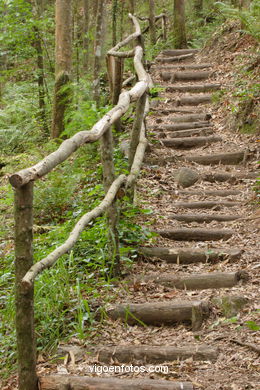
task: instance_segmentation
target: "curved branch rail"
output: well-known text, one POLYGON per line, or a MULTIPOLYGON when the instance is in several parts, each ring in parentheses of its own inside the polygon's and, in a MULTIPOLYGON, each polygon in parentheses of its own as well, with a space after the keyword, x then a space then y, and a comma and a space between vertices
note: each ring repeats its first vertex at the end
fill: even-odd
MULTIPOLYGON (((11 176, 9 180, 14 187, 19 188, 31 181, 40 178, 49 172, 60 163, 64 161, 76 150, 82 145, 89 142, 94 142, 101 138, 108 128, 126 112, 132 102, 137 101, 148 89, 151 84, 151 78, 146 72, 142 64, 143 50, 141 46, 137 46, 134 50, 134 65, 139 80, 136 84, 130 91, 121 93, 119 99, 118 104, 111 110, 99 121, 94 126, 91 131, 83 131, 78 133, 69 139, 63 142, 57 150, 32 167, 23 170, 11 176)), ((35 279, 39 273, 55 264, 58 259, 72 248, 76 242, 80 234, 89 222, 96 218, 108 209, 116 198, 117 191, 125 182, 127 187, 133 186, 139 174, 148 142, 145 135, 145 126, 144 119, 149 110, 149 101, 146 96, 144 114, 142 121, 139 140, 130 172, 129 176, 121 175, 111 185, 105 197, 98 207, 82 216, 71 232, 67 240, 53 251, 48 256, 32 266, 22 279, 21 284, 25 290, 31 288, 35 279)), ((111 55, 119 56, 120 52, 115 51, 122 46, 122 42, 110 51, 111 55)), ((139 27, 136 32, 128 38, 134 39, 141 34, 139 27)), ((135 26, 139 26, 135 17, 131 16, 135 26)), ((125 39, 125 44, 129 42, 129 39, 125 39)))
POLYGON ((101 203, 95 208, 81 217, 71 232, 67 240, 63 244, 58 247, 45 258, 33 265, 30 269, 26 274, 22 280, 22 284, 25 289, 27 289, 31 287, 37 275, 41 273, 44 270, 54 265, 59 258, 70 250, 74 245, 78 239, 81 233, 84 229, 91 221, 99 216, 104 213, 113 202, 116 196, 118 191, 122 185, 126 180, 126 175, 120 175, 113 183, 109 189, 101 203))

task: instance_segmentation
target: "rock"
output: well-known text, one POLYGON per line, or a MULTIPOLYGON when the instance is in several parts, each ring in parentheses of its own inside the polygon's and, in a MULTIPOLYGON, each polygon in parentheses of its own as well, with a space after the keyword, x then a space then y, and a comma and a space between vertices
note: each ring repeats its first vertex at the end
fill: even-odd
POLYGON ((227 318, 235 317, 243 308, 249 301, 249 299, 243 296, 225 296, 221 297, 212 299, 212 303, 218 307, 221 311, 223 315, 227 318))
POLYGON ((178 185, 184 188, 190 187, 191 186, 197 182, 199 178, 199 174, 195 171, 191 169, 187 168, 181 168, 176 172, 175 177, 175 179, 178 185))

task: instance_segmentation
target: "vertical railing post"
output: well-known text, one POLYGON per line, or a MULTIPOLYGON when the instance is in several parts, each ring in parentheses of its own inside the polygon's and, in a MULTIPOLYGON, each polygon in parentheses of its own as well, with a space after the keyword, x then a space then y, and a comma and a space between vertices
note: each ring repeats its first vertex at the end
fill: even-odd
MULTIPOLYGON (((109 253, 109 258, 111 261, 111 267, 110 276, 120 276, 120 262, 119 241, 119 237, 117 228, 118 218, 118 213, 115 200, 112 205, 108 208, 107 213, 107 217, 109 232, 108 239, 109 253)), ((115 172, 113 156, 113 138, 111 126, 101 138, 101 156, 103 168, 103 180, 105 192, 107 192, 109 188, 113 182, 115 178, 115 172)))
POLYGON ((163 15, 162 19, 162 23, 163 37, 163 41, 166 41, 167 39, 167 19, 166 15, 163 15))
POLYGON ((16 331, 18 359, 18 382, 19 390, 38 390, 36 370, 36 345, 34 329, 34 287, 24 290, 21 284, 21 280, 25 274, 33 264, 32 240, 33 240, 32 232, 33 228, 33 181, 15 190, 15 260, 16 292, 15 296, 16 304, 16 331))
MULTIPOLYGON (((119 96, 121 92, 123 80, 124 59, 119 57, 116 57, 109 55, 106 57, 107 65, 107 70, 110 88, 110 101, 112 105, 116 105, 118 102, 119 96)), ((121 131, 121 120, 119 119, 115 122, 114 126, 116 131, 119 132, 121 131)))

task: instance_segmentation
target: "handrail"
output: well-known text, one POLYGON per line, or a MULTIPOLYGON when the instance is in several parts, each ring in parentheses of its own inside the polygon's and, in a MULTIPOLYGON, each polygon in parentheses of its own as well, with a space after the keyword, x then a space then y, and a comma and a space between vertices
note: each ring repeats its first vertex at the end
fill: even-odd
MULTIPOLYGON (((63 142, 59 148, 34 166, 22 170, 14 174, 9 179, 14 188, 19 188, 31 181, 38 179, 49 172, 60 163, 65 160, 80 146, 88 142, 94 142, 101 138, 108 128, 127 111, 131 102, 138 100, 147 90, 151 81, 142 64, 143 48, 138 45, 134 50, 134 65, 139 80, 131 90, 120 94, 118 104, 113 108, 100 120, 93 126, 92 130, 79 132, 69 139, 63 142)), ((88 223, 107 209, 112 203, 116 196, 117 191, 123 183, 126 183, 126 187, 131 187, 139 174, 144 155, 148 142, 145 135, 145 126, 142 120, 140 131, 140 137, 137 146, 134 160, 128 176, 122 175, 117 178, 112 184, 105 197, 98 207, 82 216, 71 232, 68 239, 45 258, 33 265, 24 276, 21 282, 22 286, 26 289, 31 287, 37 275, 45 269, 50 267, 63 255, 71 249, 77 240, 80 234, 88 223)), ((118 44, 112 49, 107 52, 112 56, 121 56, 117 50, 141 35, 141 31, 136 18, 129 14, 136 28, 136 32, 132 34, 126 39, 118 44)), ((144 119, 149 111, 149 102, 147 96, 145 100, 144 119)))
POLYGON ((90 131, 82 131, 62 142, 58 149, 33 166, 19 171, 10 176, 9 180, 15 191, 15 258, 16 280, 16 325, 18 360, 18 376, 19 390, 37 390, 36 361, 36 351, 34 327, 34 309, 33 305, 34 283, 35 278, 44 270, 54 265, 56 261, 73 247, 85 227, 95 218, 114 207, 118 191, 124 184, 127 189, 132 188, 139 174, 144 156, 145 150, 148 143, 145 132, 145 117, 149 110, 149 103, 147 92, 152 84, 150 76, 146 72, 142 63, 143 51, 141 44, 141 29, 136 17, 129 15, 135 27, 135 32, 118 44, 108 52, 108 56, 122 58, 133 57, 135 70, 138 78, 137 82, 130 90, 120 93, 118 103, 95 124, 90 131), (64 161, 81 146, 87 143, 91 143, 101 139, 102 148, 107 148, 103 165, 105 172, 110 176, 105 186, 106 194, 100 204, 89 212, 83 215, 75 225, 66 241, 43 259, 33 265, 32 244, 33 210, 33 186, 35 181, 48 173, 58 165, 64 161), (137 113, 132 134, 130 172, 128 176, 124 175, 114 178, 113 158, 111 126, 119 120, 128 109, 131 103, 137 101, 137 113), (135 47, 132 51, 119 52, 118 50, 134 40, 138 40, 135 47))

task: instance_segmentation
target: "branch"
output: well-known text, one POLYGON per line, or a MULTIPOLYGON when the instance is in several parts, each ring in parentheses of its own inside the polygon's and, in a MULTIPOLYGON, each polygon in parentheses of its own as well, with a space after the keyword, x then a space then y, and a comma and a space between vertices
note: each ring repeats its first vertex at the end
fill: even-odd
POLYGON ((115 55, 111 53, 113 52, 117 52, 121 47, 125 46, 130 42, 136 39, 141 36, 141 29, 136 17, 135 17, 131 14, 129 14, 130 19, 131 18, 136 30, 133 34, 129 35, 127 38, 120 42, 106 53, 109 55, 115 55))
POLYGON ((21 282, 24 288, 27 289, 31 287, 37 275, 47 268, 50 268, 59 258, 70 250, 74 245, 78 239, 81 233, 87 225, 94 219, 95 219, 107 210, 107 209, 113 202, 121 185, 126 181, 126 175, 120 175, 112 184, 102 202, 95 208, 81 217, 71 232, 68 239, 64 243, 58 247, 45 258, 33 265, 30 269, 25 275, 21 282))

